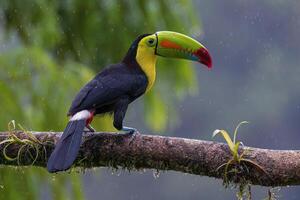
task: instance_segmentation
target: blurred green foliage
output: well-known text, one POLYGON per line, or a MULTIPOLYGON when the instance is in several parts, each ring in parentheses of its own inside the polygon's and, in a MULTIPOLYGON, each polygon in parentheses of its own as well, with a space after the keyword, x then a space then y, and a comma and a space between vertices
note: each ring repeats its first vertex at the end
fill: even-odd
POLYGON ((0 167, 0 199, 11 200, 23 200, 45 199, 45 195, 52 195, 47 197, 47 199, 64 200, 72 199, 73 200, 81 200, 85 199, 82 191, 82 187, 81 178, 80 174, 74 173, 70 174, 64 173, 57 175, 51 175, 45 170, 41 168, 25 167, 20 168, 14 167, 0 167))
MULTIPOLYGON (((43 64, 45 71, 50 70, 60 75, 54 76, 50 73, 41 73, 40 80, 46 79, 52 83, 52 87, 61 88, 58 92, 66 94, 53 94, 57 91, 41 87, 36 90, 44 90, 48 95, 32 92, 28 87, 28 96, 36 94, 35 98, 35 103, 42 102, 48 110, 32 107, 26 111, 33 113, 44 113, 38 116, 41 126, 31 123, 25 125, 38 129, 61 129, 64 122, 60 117, 56 119, 50 113, 56 108, 60 114, 68 107, 77 90, 90 78, 108 64, 119 62, 122 58, 132 42, 139 34, 161 30, 173 30, 189 34, 199 33, 200 28, 193 11, 191 2, 186 0, 178 1, 162 1, 158 0, 150 1, 102 1, 90 0, 86 1, 76 0, 63 1, 33 0, 2 0, 2 9, 4 22, 3 27, 8 41, 17 36, 19 41, 17 45, 23 48, 24 53, 17 54, 15 48, 1 57, 1 66, 8 66, 9 59, 18 58, 19 63, 13 63, 8 72, 22 68, 30 69, 34 67, 31 63, 27 61, 27 57, 36 59, 32 62, 39 68, 38 64, 43 64), (80 75, 70 79, 66 78, 63 84, 59 79, 63 76, 71 76, 72 70, 85 71, 91 71, 90 76, 80 75), (53 98, 64 98, 64 101, 57 100, 53 101, 52 95, 57 95, 53 98), (187 12, 177 12, 179 7, 187 12), (78 64, 83 65, 79 70, 78 64), (40 56, 31 54, 40 54, 40 56)), ((173 100, 186 95, 195 84, 196 81, 193 68, 181 65, 191 65, 184 61, 170 61, 161 59, 159 66, 169 66, 167 67, 158 67, 158 72, 161 85, 166 84, 175 92, 170 96, 173 100)), ((162 130, 167 124, 167 109, 155 109, 156 105, 170 104, 170 97, 168 100, 160 98, 162 91, 156 88, 147 101, 147 106, 154 109, 146 109, 146 116, 159 115, 162 121, 155 120, 151 117, 146 117, 148 125, 156 130, 162 130)), ((10 99, 15 103, 23 106, 24 101, 19 98, 10 99)), ((8 83, 7 93, 16 93, 8 83)), ((29 70, 26 81, 30 81, 32 75, 29 70)), ((19 110, 11 115, 17 116, 19 110)), ((25 84, 17 82, 15 86, 25 84)), ((23 87, 18 87, 23 91, 23 87)))
POLYGON ((1 65, 0 72, 0 86, 1 90, 0 97, 1 98, 0 105, 5 110, 4 113, 9 113, 0 115, 0 127, 5 128, 8 121, 10 121, 12 118, 23 124, 36 130, 51 129, 62 130, 65 124, 67 108, 64 104, 71 101, 74 94, 79 87, 89 80, 93 73, 89 68, 74 62, 66 62, 63 67, 59 67, 47 53, 36 47, 21 47, 5 53, 0 56, 0 61, 1 65))
MULTIPOLYGON (((0 0, 0 7, 0 98, 1 113, 0 118, 0 129, 5 130, 8 122, 13 119, 30 129, 36 130, 62 130, 67 122, 66 113, 72 99, 78 90, 99 71, 108 64, 119 62, 122 58, 132 42, 141 33, 152 33, 159 30, 172 30, 194 36, 200 33, 200 26, 192 4, 190 0, 169 1, 155 0, 151 1, 141 0, 112 0, 108 1, 104 0, 0 0)), ((170 120, 176 121, 176 117, 171 117, 175 112, 171 102, 179 100, 188 94, 196 91, 196 80, 194 70, 189 62, 159 59, 158 68, 158 83, 152 92, 146 95, 144 103, 145 118, 148 126, 157 131, 164 129, 170 120)), ((53 199, 63 199, 70 198, 61 185, 69 181, 74 190, 72 199, 83 199, 84 195, 80 191, 79 175, 68 176, 58 175, 52 178, 42 169, 31 169, 19 170, 2 167, 0 171, 0 193, 4 199, 34 199, 39 198, 39 188, 43 183, 52 185, 53 199), (24 189, 26 195, 20 195, 19 187, 24 189), (22 178, 17 177, 22 173, 22 178)), ((98 130, 112 129, 110 118, 102 118, 95 123, 98 130)))

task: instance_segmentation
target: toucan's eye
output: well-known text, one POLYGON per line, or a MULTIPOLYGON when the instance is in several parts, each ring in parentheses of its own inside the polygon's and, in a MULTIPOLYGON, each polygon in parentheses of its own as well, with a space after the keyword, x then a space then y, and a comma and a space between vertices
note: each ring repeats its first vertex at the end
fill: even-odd
POLYGON ((154 46, 155 44, 155 39, 154 38, 150 38, 150 40, 149 38, 147 42, 149 46, 154 46))

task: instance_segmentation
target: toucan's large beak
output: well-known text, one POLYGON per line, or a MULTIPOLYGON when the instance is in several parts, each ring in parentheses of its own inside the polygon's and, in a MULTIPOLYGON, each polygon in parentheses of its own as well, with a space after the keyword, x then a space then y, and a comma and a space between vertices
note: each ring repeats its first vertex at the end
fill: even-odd
POLYGON ((187 36, 176 32, 166 31, 155 32, 157 39, 157 45, 155 51, 156 54, 160 56, 166 57, 181 58, 199 62, 205 65, 209 68, 213 67, 212 66, 212 60, 210 55, 207 49, 200 43, 194 39, 191 38, 187 36))

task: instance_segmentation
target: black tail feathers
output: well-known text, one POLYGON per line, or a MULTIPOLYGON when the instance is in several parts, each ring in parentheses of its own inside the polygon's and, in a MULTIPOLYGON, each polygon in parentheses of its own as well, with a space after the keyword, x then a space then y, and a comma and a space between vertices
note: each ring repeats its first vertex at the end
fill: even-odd
POLYGON ((48 171, 52 173, 52 172, 63 171, 69 169, 75 160, 79 150, 82 138, 82 134, 85 126, 86 124, 86 118, 81 120, 69 121, 68 125, 67 126, 64 131, 62 136, 58 142, 48 161, 47 166, 48 171))

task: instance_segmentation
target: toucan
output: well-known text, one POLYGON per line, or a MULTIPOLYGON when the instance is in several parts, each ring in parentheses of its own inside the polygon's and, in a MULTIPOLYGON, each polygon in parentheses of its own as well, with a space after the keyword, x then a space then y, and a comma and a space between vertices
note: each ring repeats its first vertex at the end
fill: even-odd
POLYGON ((137 37, 131 45, 124 58, 120 63, 110 65, 97 74, 96 76, 81 89, 74 99, 68 112, 69 121, 61 137, 57 143, 48 161, 47 166, 48 171, 52 173, 69 169, 76 158, 80 147, 83 133, 86 130, 95 131, 90 125, 95 115, 109 113, 113 114, 113 125, 118 130, 124 131, 124 134, 133 135, 137 129, 123 126, 123 121, 129 104, 150 90, 155 82, 156 72, 156 61, 158 56, 173 58, 180 58, 199 62, 210 68, 212 67, 212 59, 207 49, 200 43, 196 40, 183 34, 169 31, 160 31, 153 34, 143 34, 137 37))

